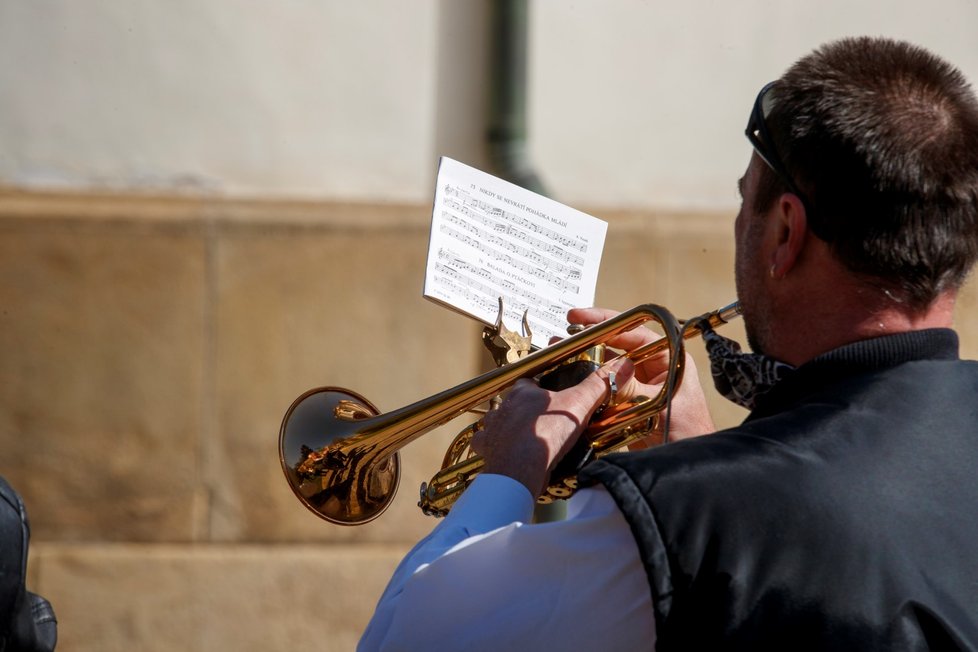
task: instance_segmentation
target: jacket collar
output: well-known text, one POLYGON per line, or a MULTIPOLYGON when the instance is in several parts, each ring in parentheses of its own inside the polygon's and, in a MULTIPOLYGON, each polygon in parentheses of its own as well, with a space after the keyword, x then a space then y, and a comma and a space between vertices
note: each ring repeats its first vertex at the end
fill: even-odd
POLYGON ((797 368, 767 393, 758 398, 756 407, 747 418, 748 421, 782 411, 805 396, 851 377, 890 368, 908 362, 924 360, 959 360, 959 337, 952 329, 937 328, 904 332, 863 340, 845 345, 820 355, 797 368))

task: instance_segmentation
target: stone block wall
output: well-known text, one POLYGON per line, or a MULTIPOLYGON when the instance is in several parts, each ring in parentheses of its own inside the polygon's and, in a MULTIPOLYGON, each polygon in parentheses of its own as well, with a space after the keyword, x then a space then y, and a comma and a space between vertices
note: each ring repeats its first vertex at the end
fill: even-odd
MULTIPOLYGON (((417 485, 434 473, 448 443, 462 424, 452 423, 402 450, 402 488, 387 514, 358 529, 330 526, 296 502, 281 473, 276 447, 280 420, 293 399, 311 386, 338 385, 356 390, 386 411, 455 386, 487 368, 477 324, 420 297, 430 218, 427 205, 355 205, 105 196, 0 194, 0 472, 24 495, 33 527, 29 586, 52 600, 60 620, 61 649, 84 652, 179 650, 351 650, 400 556, 435 524, 415 508, 417 485)), ((731 216, 588 211, 610 221, 597 304, 622 309, 644 302, 661 303, 684 317, 733 301, 731 216)), ((978 331, 967 318, 977 310, 973 284, 962 301, 964 352, 975 355, 978 331)), ((739 421, 742 412, 716 399, 713 407, 721 425, 739 421)), ((705 382, 702 347, 691 344, 705 382)), ((742 328, 732 324, 729 334, 742 338, 742 328)))

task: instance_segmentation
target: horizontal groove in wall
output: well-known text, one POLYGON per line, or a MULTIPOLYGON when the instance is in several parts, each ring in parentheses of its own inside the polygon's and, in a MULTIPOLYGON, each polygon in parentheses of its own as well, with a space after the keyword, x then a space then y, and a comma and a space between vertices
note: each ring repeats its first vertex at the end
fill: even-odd
MULTIPOLYGON (((234 230, 270 232, 288 232, 298 230, 334 231, 423 231, 429 228, 431 205, 416 204, 357 203, 204 197, 158 196, 137 194, 55 193, 0 191, 0 223, 9 226, 51 226, 59 228, 109 225, 137 229, 193 229, 204 224, 214 224, 234 230)), ((733 216, 722 212, 685 212, 588 207, 580 210, 607 221, 613 233, 652 232, 662 237, 689 233, 728 238, 732 233, 733 216)))

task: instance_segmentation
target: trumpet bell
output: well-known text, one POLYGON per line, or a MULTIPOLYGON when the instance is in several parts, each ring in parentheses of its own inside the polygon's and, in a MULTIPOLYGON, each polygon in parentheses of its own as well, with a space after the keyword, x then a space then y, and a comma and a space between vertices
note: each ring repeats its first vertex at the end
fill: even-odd
POLYGON ((367 453, 359 452, 349 455, 336 449, 335 444, 348 438, 351 424, 379 414, 378 410, 362 396, 349 390, 333 387, 324 387, 308 391, 296 399, 286 413, 280 431, 280 460, 283 471, 295 495, 306 507, 325 520, 340 525, 359 525, 373 520, 386 510, 396 493, 400 472, 399 454, 395 452, 376 463, 359 465, 358 460, 350 459, 367 453))

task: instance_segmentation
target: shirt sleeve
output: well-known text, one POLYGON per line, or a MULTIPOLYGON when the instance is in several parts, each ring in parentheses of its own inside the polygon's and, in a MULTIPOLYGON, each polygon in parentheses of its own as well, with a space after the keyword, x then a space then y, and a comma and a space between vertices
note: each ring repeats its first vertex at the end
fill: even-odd
POLYGON ((648 583, 629 527, 609 494, 600 486, 579 491, 569 502, 566 520, 531 525, 533 498, 523 485, 505 476, 480 474, 457 502, 447 517, 405 557, 395 572, 359 645, 360 651, 436 649, 484 650, 513 649, 581 649, 622 650, 651 649, 654 644, 654 617, 648 583))

